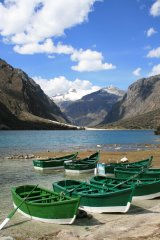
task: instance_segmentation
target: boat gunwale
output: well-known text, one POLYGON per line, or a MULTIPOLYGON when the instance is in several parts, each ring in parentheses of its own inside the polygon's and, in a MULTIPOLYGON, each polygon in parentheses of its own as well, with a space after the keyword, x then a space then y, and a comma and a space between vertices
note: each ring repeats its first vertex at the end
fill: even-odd
MULTIPOLYGON (((66 199, 60 200, 56 202, 48 203, 35 203, 31 201, 28 201, 27 198, 24 202, 25 204, 35 206, 46 206, 61 205, 65 203, 65 204, 74 202, 79 201, 80 201, 80 197, 73 198, 66 195, 65 196, 66 199)), ((18 200, 22 201, 26 198, 25 197, 23 198, 17 193, 16 193, 15 189, 19 188, 17 187, 29 186, 29 187, 32 186, 34 187, 36 185, 23 185, 16 187, 12 187, 11 190, 11 191, 18 200)), ((49 190, 42 187, 39 187, 39 189, 50 193, 55 195, 58 196, 60 195, 60 193, 54 192, 49 190)), ((44 199, 42 200, 46 200, 48 199, 44 199)))
MULTIPOLYGON (((111 195, 115 195, 122 192, 126 192, 131 191, 132 193, 135 187, 134 186, 132 187, 127 187, 124 189, 115 189, 115 191, 102 192, 100 193, 95 193, 91 194, 83 193, 83 191, 77 192, 76 189, 77 189, 78 191, 78 186, 74 187, 76 188, 75 190, 71 191, 73 190, 67 190, 67 189, 65 190, 63 186, 58 185, 58 182, 54 183, 53 184, 53 188, 55 184, 55 186, 59 187, 57 188, 61 188, 64 192, 66 192, 67 195, 68 193, 69 195, 70 191, 74 194, 82 196, 93 197, 103 197, 113 194, 111 195)), ((103 186, 96 186, 93 184, 91 184, 83 182, 84 184, 91 186, 95 188, 99 188, 99 190, 103 190, 104 188, 103 186)), ((106 191, 108 190, 112 190, 105 187, 105 188, 106 191)), ((82 183, 82 182, 80 183, 81 185, 82 183)), ((85 192, 85 189, 84 190, 85 192)))
POLYGON ((69 157, 73 157, 70 159, 68 160, 72 160, 72 158, 76 157, 77 157, 78 153, 77 151, 76 153, 63 156, 59 157, 53 157, 52 159, 52 157, 45 159, 46 158, 42 159, 36 159, 32 161, 35 162, 40 162, 38 161, 42 162, 40 161, 44 162, 43 161, 45 162, 56 161, 54 162, 58 161, 56 162, 63 161, 67 161, 69 157))
POLYGON ((153 156, 151 156, 147 158, 146 159, 133 162, 129 162, 125 163, 120 162, 116 163, 116 162, 107 163, 105 164, 104 162, 104 165, 110 167, 108 166, 112 166, 116 165, 114 166, 121 165, 118 167, 132 167, 130 168, 135 167, 143 167, 145 166, 140 164, 142 163, 146 163, 144 162, 149 163, 149 167, 153 159, 153 156))
MULTIPOLYGON (((101 181, 101 180, 95 180, 95 179, 97 176, 93 176, 95 177, 91 178, 90 182, 91 184, 95 184, 96 186, 96 181, 98 184, 98 182, 100 183, 101 182, 101 184, 98 186, 102 186, 106 184, 106 187, 108 183, 109 184, 115 185, 114 183, 110 182, 106 183, 108 182, 105 183, 105 180, 106 182, 108 178, 108 180, 110 179, 115 180, 117 181, 117 185, 118 184, 122 183, 123 184, 121 185, 126 184, 137 186, 149 185, 157 183, 160 183, 160 178, 156 179, 158 178, 152 179, 153 178, 147 179, 131 179, 127 181, 127 179, 123 178, 116 178, 108 177, 106 176, 106 181, 104 178, 103 184, 101 181), (133 181, 131 184, 130 181, 133 181), (149 182, 144 182, 147 181, 149 182), (124 184, 123 182, 124 180, 124 184)), ((105 178, 105 176, 98 176, 99 177, 103 177, 105 178)))

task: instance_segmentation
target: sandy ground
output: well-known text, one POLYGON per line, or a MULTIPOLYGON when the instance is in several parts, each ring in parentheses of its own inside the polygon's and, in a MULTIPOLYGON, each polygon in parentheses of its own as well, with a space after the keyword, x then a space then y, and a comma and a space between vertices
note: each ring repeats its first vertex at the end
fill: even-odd
MULTIPOLYGON (((153 166, 160 167, 160 147, 152 150, 137 151, 119 152, 104 152, 100 150, 100 162, 106 162, 104 163, 111 162, 120 162, 120 159, 124 157, 125 156, 128 158, 129 162, 141 160, 150 157, 148 156, 153 156, 153 166)), ((60 152, 39 152, 34 154, 37 156, 39 156, 43 158, 48 157, 62 156, 64 153, 60 152)), ((78 157, 81 158, 88 156, 93 153, 95 153, 92 151, 87 151, 83 152, 79 152, 78 157)), ((65 155, 66 154, 70 154, 69 152, 67 153, 65 151, 65 155)), ((149 144, 148 147, 150 147, 149 144)))
MULTIPOLYGON (((142 240, 146 239, 151 240, 160 240, 160 198, 152 200, 134 201, 128 213, 124 214, 93 214, 81 219, 76 219, 73 225, 64 225, 48 224, 34 221, 30 219, 29 220, 21 215, 16 213, 12 220, 8 223, 7 227, 0 232, 0 240, 57 240, 61 239, 66 240, 106 240, 142 240)), ((130 161, 134 161, 146 158, 153 155, 154 159, 153 163, 153 167, 160 167, 160 148, 155 150, 138 151, 132 152, 101 152, 100 162, 104 162, 119 161, 122 157, 126 156, 130 161)), ((58 156, 62 155, 62 153, 54 153, 49 152, 45 153, 35 153, 41 157, 58 156)), ((88 151, 89 152, 81 152, 80 157, 89 156, 92 152, 88 151)))

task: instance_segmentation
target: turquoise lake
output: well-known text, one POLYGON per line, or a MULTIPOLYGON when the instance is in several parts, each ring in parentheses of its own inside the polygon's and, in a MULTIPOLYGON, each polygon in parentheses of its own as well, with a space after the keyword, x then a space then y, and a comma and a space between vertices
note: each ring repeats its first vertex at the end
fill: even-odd
MULTIPOLYGON (((60 180, 72 178, 87 181, 94 175, 90 174, 81 176, 67 176, 62 168, 61 170, 43 174, 34 170, 33 166, 32 159, 13 159, 3 158, 4 156, 8 156, 12 154, 22 153, 34 153, 40 151, 80 151, 91 150, 114 151, 133 150, 155 148, 160 146, 160 136, 156 136, 153 131, 147 130, 122 130, 99 131, 94 131, 0 131, 0 208, 0 222, 2 222, 13 209, 11 193, 11 187, 29 184, 38 184, 49 189, 52 189, 52 183, 60 180)), ((9 225, 9 234, 12 236, 14 230, 16 235, 18 232, 22 232, 27 236, 40 226, 44 227, 47 235, 48 229, 45 225, 35 222, 24 222, 28 221, 21 216, 21 214, 16 213, 9 225)))
POLYGON ((60 131, 53 131, 0 131, 0 156, 4 156, 12 154, 21 153, 33 153, 39 151, 74 151, 78 150, 81 151, 99 149, 106 151, 111 151, 116 150, 116 151, 144 149, 145 148, 153 148, 160 144, 160 136, 155 136, 154 131, 148 130, 96 130, 88 131, 90 130, 82 131, 60 131))

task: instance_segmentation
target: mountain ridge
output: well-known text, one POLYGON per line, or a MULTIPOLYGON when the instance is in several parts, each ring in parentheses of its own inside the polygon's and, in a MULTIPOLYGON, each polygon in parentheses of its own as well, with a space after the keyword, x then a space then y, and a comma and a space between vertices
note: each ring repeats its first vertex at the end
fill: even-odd
POLYGON ((135 122, 142 128, 147 126, 147 128, 156 128, 160 122, 160 117, 159 119, 160 111, 159 113, 160 105, 160 75, 140 79, 135 82, 129 86, 127 93, 124 96, 120 101, 114 104, 111 110, 106 118, 102 121, 101 125, 103 125, 107 124, 116 126, 116 123, 118 126, 123 125, 124 127, 125 123, 129 128, 129 125, 131 129, 133 124, 136 127, 134 123, 135 122), (147 116, 147 120, 146 121, 145 116, 147 116), (138 118, 140 122, 138 122, 138 118))
POLYGON ((61 129, 68 128, 66 127, 61 127, 58 122, 61 122, 65 124, 69 122, 65 115, 61 112, 59 108, 43 91, 38 84, 35 83, 33 79, 28 76, 25 72, 20 69, 15 68, 10 65, 4 60, 0 59, 0 114, 0 124, 2 129, 61 129), (50 120, 57 121, 56 124, 51 123, 50 120))
POLYGON ((116 102, 124 95, 124 91, 114 87, 110 87, 108 88, 103 88, 97 91, 91 93, 84 96, 80 99, 72 102, 64 101, 58 103, 61 109, 72 123, 80 126, 84 126, 91 127, 96 125, 101 122, 103 118, 107 115, 108 111, 111 109, 112 105, 116 102))

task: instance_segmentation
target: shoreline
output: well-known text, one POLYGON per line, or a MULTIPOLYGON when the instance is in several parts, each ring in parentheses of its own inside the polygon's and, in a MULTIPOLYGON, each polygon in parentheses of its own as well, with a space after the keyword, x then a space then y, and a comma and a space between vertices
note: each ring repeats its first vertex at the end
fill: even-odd
POLYGON ((91 151, 93 153, 100 150, 102 157, 106 152, 109 156, 114 154, 117 155, 117 154, 121 155, 126 154, 131 152, 134 156, 137 155, 143 155, 141 153, 142 151, 146 157, 145 151, 146 152, 151 152, 151 154, 154 154, 154 152, 159 151, 160 147, 159 139, 156 144, 105 144, 99 144, 84 148, 82 147, 75 147, 67 149, 68 148, 55 150, 45 149, 41 150, 37 149, 33 150, 13 150, 9 149, 4 151, 2 150, 0 154, 0 159, 5 159, 3 158, 10 159, 28 159, 33 158, 32 155, 36 156, 55 157, 61 155, 67 154, 69 153, 70 154, 74 152, 79 152, 78 156, 86 156, 90 155, 91 151))
MULTIPOLYGON (((122 158, 125 156, 127 157, 129 162, 141 160, 147 158, 151 156, 153 156, 153 165, 156 166, 160 167, 160 147, 155 148, 157 149, 148 149, 136 151, 130 150, 132 151, 111 151, 113 152, 107 151, 102 151, 99 148, 100 152, 100 158, 99 162, 109 163, 112 162, 119 162, 121 158, 122 158)), ((39 156, 43 158, 47 157, 51 157, 62 156, 64 153, 65 152, 60 151, 56 152, 48 152, 45 151, 41 152, 35 152, 34 154, 35 156, 39 156)), ((88 156, 95 152, 96 151, 91 150, 87 150, 85 151, 79 151, 78 157, 81 158, 87 157, 88 156)), ((72 152, 66 152, 65 153, 70 154, 72 152)))
MULTIPOLYGON (((73 225, 61 225, 43 223, 26 218, 17 212, 5 228, 1 231, 0 240, 62 240, 107 240, 152 240, 150 239, 159 240, 160 238, 160 225, 159 221, 160 207, 160 198, 149 200, 133 201, 130 210, 124 214, 113 213, 115 214, 88 214, 88 217, 76 220, 73 225)), ((26 181, 33 182, 34 184, 38 183, 43 186, 45 184, 49 187, 59 173, 59 177, 66 177, 63 170, 49 174, 41 174, 34 171, 32 164, 32 159, 1 159, 1 166, 4 172, 7 166, 13 167, 9 169, 9 179, 13 177, 14 183, 18 185, 26 183, 26 181), (16 164, 18 164, 19 170, 15 169, 16 164), (18 182, 15 177, 15 173, 17 174, 18 182), (20 177, 21 174, 22 180, 20 177)), ((150 150, 114 152, 101 151, 100 156, 100 162, 118 162, 122 157, 126 156, 130 162, 146 158, 153 155, 153 167, 160 167, 160 146, 159 148, 150 150)), ((13 209, 10 191, 10 182, 7 183, 7 177, 5 181, 6 186, 2 186, 2 203, 0 211, 0 222, 5 219, 8 213, 13 209)), ((45 151, 41 152, 37 152, 33 153, 35 156, 46 157, 62 156, 64 152, 61 151, 57 152, 50 152, 45 151)), ((85 157, 93 153, 94 151, 88 150, 86 151, 79 151, 79 157, 81 158, 85 157)))

